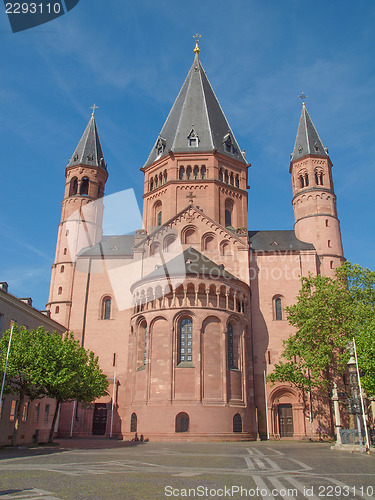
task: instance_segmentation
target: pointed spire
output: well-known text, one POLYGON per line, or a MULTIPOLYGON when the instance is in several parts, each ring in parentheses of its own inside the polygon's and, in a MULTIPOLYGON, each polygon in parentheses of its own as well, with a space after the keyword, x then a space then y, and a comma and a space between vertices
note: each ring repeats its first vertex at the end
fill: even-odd
POLYGON ((305 106, 305 101, 302 104, 302 109, 294 149, 291 158, 292 161, 309 155, 322 156, 327 157, 328 153, 326 148, 324 148, 323 144, 305 106))
POLYGON ((198 41, 199 35, 195 35, 196 42, 194 62, 155 143, 145 164, 146 166, 171 152, 179 153, 202 152, 210 152, 214 150, 229 157, 244 163, 247 163, 242 153, 203 68, 199 58, 200 51, 198 41))
POLYGON ((95 121, 95 109, 97 109, 97 105, 94 105, 92 115, 75 151, 68 164, 68 167, 82 164, 85 165, 100 167, 105 171, 107 171, 106 165, 95 121))

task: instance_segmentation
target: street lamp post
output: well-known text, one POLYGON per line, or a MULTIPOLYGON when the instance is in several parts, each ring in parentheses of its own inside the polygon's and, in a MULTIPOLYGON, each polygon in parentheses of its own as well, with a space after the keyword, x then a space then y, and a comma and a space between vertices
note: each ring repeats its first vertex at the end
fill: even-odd
POLYGON ((356 416, 357 426, 359 439, 361 452, 364 452, 363 447, 361 429, 359 416, 360 412, 359 390, 357 378, 356 364, 354 356, 354 349, 351 344, 349 348, 351 356, 347 364, 349 373, 349 382, 351 397, 347 399, 348 407, 348 413, 352 414, 356 416))

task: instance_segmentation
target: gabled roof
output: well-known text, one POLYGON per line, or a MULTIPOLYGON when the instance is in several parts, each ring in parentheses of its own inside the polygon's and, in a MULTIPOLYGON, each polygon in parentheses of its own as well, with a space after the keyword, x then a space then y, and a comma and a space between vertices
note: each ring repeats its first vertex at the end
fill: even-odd
POLYGON ((106 171, 107 169, 97 129, 94 115, 92 115, 84 132, 68 164, 68 167, 82 164, 86 165, 99 167, 106 171))
POLYGON ((322 142, 312 121, 304 103, 303 104, 295 144, 293 152, 291 156, 292 161, 303 157, 309 155, 321 156, 328 157, 328 153, 322 142))
POLYGON ((106 256, 110 257, 123 256, 133 256, 134 239, 135 239, 134 235, 119 235, 117 236, 111 236, 113 237, 104 236, 101 241, 94 245, 90 247, 85 247, 78 253, 77 257, 85 257, 106 256))
POLYGON ((296 238, 294 230, 271 230, 269 231, 249 231, 249 241, 251 250, 256 251, 289 251, 312 250, 316 249, 312 243, 303 242, 296 238))
POLYGON ((215 149, 220 153, 244 163, 247 163, 242 153, 218 101, 199 59, 199 53, 197 52, 192 66, 151 152, 146 162, 145 166, 166 155, 171 151, 176 153, 181 152, 209 152, 215 149), (188 146, 191 139, 195 142, 196 146, 188 146))
POLYGON ((207 257, 192 247, 190 247, 182 252, 183 260, 181 258, 181 254, 180 254, 163 265, 161 265, 151 273, 144 277, 141 281, 151 279, 177 276, 194 275, 194 276, 207 275, 214 279, 221 278, 238 280, 236 277, 224 269, 224 266, 216 264, 207 257))

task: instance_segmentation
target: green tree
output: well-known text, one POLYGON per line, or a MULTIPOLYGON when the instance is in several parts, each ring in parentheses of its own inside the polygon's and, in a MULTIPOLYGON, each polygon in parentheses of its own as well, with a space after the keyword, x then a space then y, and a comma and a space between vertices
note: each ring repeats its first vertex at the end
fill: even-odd
MULTIPOLYGON (((55 332, 49 333, 42 327, 29 331, 23 327, 19 328, 15 327, 13 332, 6 377, 4 392, 18 396, 18 403, 12 440, 12 445, 16 444, 18 430, 22 415, 22 409, 26 396, 31 400, 47 397, 57 400, 49 437, 49 441, 53 441, 53 435, 59 408, 62 402, 75 400, 79 402, 88 403, 106 394, 108 383, 106 376, 99 367, 98 360, 91 351, 84 349, 74 337, 73 333, 68 333, 62 337, 55 332)), ((10 334, 9 329, 0 340, 0 372, 4 373, 5 364, 10 334)))
MULTIPOLYGON (((13 395, 19 398, 15 418, 14 428, 11 442, 14 447, 16 444, 18 431, 22 415, 23 406, 26 396, 31 400, 42 398, 46 395, 46 391, 42 381, 41 366, 39 362, 39 353, 38 351, 39 337, 44 336, 45 332, 43 328, 29 331, 25 329, 27 328, 14 326, 4 388, 4 393, 13 395)), ((1 381, 3 378, 9 341, 11 331, 8 329, 0 340, 0 363, 1 381)))
POLYGON ((89 403, 105 394, 108 387, 108 382, 106 376, 99 367, 98 358, 94 356, 93 352, 85 349, 81 347, 79 341, 74 339, 73 333, 68 333, 62 337, 52 333, 45 342, 39 347, 42 353, 43 371, 42 383, 47 396, 56 400, 56 405, 49 436, 49 442, 53 441, 54 430, 59 410, 61 403, 75 400, 82 403, 89 403))
POLYGON ((274 370, 267 378, 273 382, 279 381, 291 383, 303 391, 310 391, 317 388, 316 393, 328 398, 330 405, 331 432, 333 436, 333 411, 329 395, 333 387, 333 383, 338 376, 344 372, 348 358, 346 347, 352 336, 354 316, 353 311, 353 302, 347 284, 345 276, 341 275, 334 278, 319 275, 314 276, 301 277, 301 287, 295 304, 286 308, 288 322, 297 330, 289 338, 284 341, 284 349, 280 361, 275 366, 274 370))
POLYGON ((337 275, 347 281, 349 291, 352 301, 352 305, 354 312, 354 323, 352 335, 355 337, 357 350, 359 368, 362 373, 361 382, 364 390, 367 396, 375 396, 375 272, 371 270, 349 262, 345 262, 337 271, 337 275))

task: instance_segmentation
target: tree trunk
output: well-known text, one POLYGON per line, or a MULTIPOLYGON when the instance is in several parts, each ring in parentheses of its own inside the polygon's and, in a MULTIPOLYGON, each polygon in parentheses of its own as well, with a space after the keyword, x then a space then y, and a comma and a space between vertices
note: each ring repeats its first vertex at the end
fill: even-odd
POLYGON ((17 437, 22 413, 24 398, 24 394, 20 392, 20 398, 19 396, 17 411, 15 417, 15 422, 12 436, 11 443, 12 446, 16 446, 17 441, 17 437))
POLYGON ((56 406, 54 414, 50 431, 49 436, 48 442, 51 443, 53 442, 54 432, 55 426, 57 419, 58 414, 60 406, 60 401, 56 401, 56 406))

